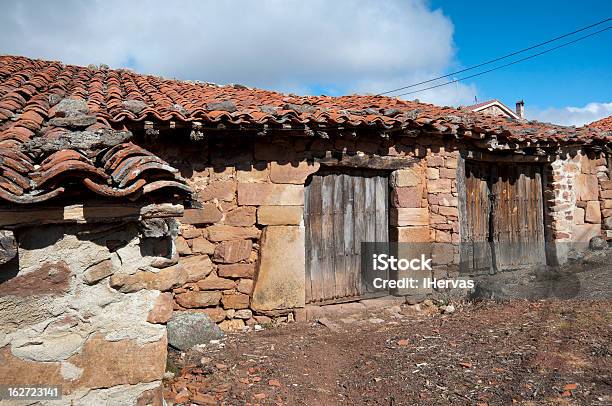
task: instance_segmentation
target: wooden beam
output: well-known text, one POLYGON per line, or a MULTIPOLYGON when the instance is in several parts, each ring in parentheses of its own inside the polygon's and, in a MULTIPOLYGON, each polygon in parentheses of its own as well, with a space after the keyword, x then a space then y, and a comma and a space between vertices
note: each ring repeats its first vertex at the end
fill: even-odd
POLYGON ((12 208, 0 209, 0 227, 11 228, 34 225, 71 223, 75 224, 98 223, 105 223, 121 221, 138 221, 145 218, 174 217, 182 216, 184 206, 176 204, 151 204, 147 205, 125 204, 102 204, 98 202, 64 206, 37 208, 12 208))
POLYGON ((409 167, 418 162, 418 159, 411 157, 395 157, 371 155, 344 155, 346 154, 336 155, 328 154, 323 158, 314 158, 314 161, 322 165, 358 168, 364 168, 386 170, 395 170, 409 167))

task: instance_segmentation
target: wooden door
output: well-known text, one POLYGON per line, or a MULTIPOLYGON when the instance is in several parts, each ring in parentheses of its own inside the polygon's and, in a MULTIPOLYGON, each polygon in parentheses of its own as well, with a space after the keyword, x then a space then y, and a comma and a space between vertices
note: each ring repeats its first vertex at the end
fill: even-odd
POLYGON ((389 237, 388 228, 388 178, 385 173, 362 170, 335 170, 323 170, 312 176, 306 186, 304 216, 306 235, 306 303, 359 297, 376 291, 372 285, 373 276, 361 273, 361 242, 387 242, 389 237))
POLYGON ((545 250, 541 167, 536 165, 503 164, 466 162, 466 201, 467 231, 462 243, 462 263, 470 269, 484 269, 491 268, 499 270, 520 268, 546 263, 545 250))
POLYGON ((466 217, 467 227, 465 227, 466 232, 462 239, 461 256, 461 263, 468 269, 489 269, 492 264, 492 254, 490 236, 490 223, 492 206, 490 196, 489 168, 484 165, 470 162, 466 162, 466 177, 465 181, 466 197, 466 217))

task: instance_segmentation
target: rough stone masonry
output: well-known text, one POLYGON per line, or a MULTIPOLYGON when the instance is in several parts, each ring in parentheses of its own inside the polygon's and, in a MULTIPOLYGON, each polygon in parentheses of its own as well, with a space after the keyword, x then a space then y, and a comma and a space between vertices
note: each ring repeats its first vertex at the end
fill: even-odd
POLYGON ((149 404, 152 399, 161 400, 161 380, 165 371, 167 347, 165 323, 172 317, 172 297, 160 291, 183 282, 201 280, 206 269, 185 269, 180 277, 168 266, 178 261, 174 241, 178 229, 176 221, 171 218, 113 223, 79 224, 53 224, 15 228, 13 232, 19 244, 16 256, 0 267, 2 278, 0 285, 0 372, 3 385, 41 384, 62 386, 64 404, 86 405, 99 404, 149 404), (133 280, 143 274, 158 276, 156 283, 126 283, 124 289, 115 289, 111 281, 116 279, 133 280))

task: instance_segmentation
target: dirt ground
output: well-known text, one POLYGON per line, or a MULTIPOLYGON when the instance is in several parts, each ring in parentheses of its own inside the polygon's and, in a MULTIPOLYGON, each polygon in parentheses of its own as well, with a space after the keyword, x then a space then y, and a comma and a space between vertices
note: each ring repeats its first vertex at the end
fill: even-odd
POLYGON ((319 323, 295 323, 247 333, 231 334, 220 344, 213 344, 181 357, 179 353, 170 354, 174 361, 185 366, 178 376, 165 382, 167 404, 175 404, 386 405, 612 405, 612 301, 545 300, 541 301, 482 302, 457 304, 453 314, 441 314, 435 306, 416 312, 408 306, 358 320, 350 319, 339 320, 326 326, 319 323))

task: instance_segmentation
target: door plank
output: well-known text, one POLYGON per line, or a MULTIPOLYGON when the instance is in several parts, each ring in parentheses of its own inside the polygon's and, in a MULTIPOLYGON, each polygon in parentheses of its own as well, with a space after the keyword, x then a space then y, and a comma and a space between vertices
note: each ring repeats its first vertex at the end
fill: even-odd
POLYGON ((345 256, 344 251, 344 213, 345 207, 343 206, 344 202, 344 174, 333 174, 334 187, 333 200, 333 238, 335 282, 334 289, 334 298, 345 297, 349 295, 349 291, 347 290, 345 256))
POLYGON ((326 174, 322 180, 321 196, 322 200, 322 228, 321 243, 322 253, 321 268, 323 275, 323 290, 325 298, 334 298, 335 290, 335 270, 334 265, 335 257, 333 227, 333 216, 334 176, 331 174, 326 174))

